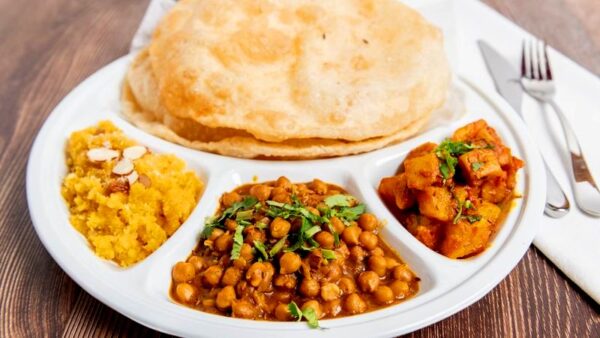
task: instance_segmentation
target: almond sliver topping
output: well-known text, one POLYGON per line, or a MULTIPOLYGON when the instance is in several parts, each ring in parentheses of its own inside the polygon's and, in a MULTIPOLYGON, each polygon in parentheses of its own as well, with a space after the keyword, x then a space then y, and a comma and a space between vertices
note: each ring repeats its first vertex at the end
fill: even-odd
POLYGON ((130 185, 134 184, 138 179, 139 176, 137 172, 134 170, 128 175, 126 177, 130 185))
POLYGON ((142 146, 132 146, 123 150, 123 157, 131 160, 135 160, 143 156, 147 151, 146 147, 142 146))
POLYGON ((132 161, 126 158, 124 158, 117 162, 115 166, 113 167, 112 171, 114 174, 121 175, 126 175, 130 173, 134 170, 134 166, 132 161))
POLYGON ((106 148, 94 148, 89 150, 88 149, 87 156, 90 161, 96 162, 100 162, 107 161, 117 158, 119 155, 118 151, 106 148))

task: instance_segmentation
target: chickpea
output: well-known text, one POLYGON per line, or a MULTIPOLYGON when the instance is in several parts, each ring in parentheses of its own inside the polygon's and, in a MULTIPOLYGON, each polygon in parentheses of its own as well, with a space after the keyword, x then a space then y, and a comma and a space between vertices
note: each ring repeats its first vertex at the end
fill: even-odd
POLYGON ((289 290, 293 290, 296 286, 297 282, 297 280, 294 274, 281 274, 276 276, 274 280, 274 284, 276 287, 289 290))
POLYGON ((339 234, 343 233, 346 227, 344 223, 338 218, 334 216, 330 220, 330 222, 335 232, 336 232, 339 234))
POLYGON ((243 199, 242 198, 237 192, 228 192, 230 193, 226 193, 221 196, 221 202, 225 207, 229 207, 233 205, 234 203, 239 202, 243 199))
POLYGON ((345 229, 342 233, 342 238, 345 243, 349 245, 358 245, 359 243, 359 238, 361 231, 360 227, 356 226, 352 226, 345 228, 345 229))
POLYGON ((244 229, 245 238, 244 236, 244 242, 250 245, 253 245, 254 241, 264 242, 266 238, 266 236, 264 232, 254 226, 249 226, 244 229))
POLYGON ((356 290, 356 286, 354 280, 348 277, 342 277, 339 281, 338 283, 340 288, 344 295, 345 294, 351 294, 355 292, 356 290))
POLYGON ((365 259, 366 255, 366 254, 362 247, 359 246, 355 246, 350 249, 350 256, 353 261, 357 263, 359 263, 361 262, 365 259))
POLYGON ((238 225, 238 224, 235 220, 231 219, 226 219, 225 222, 225 226, 228 231, 234 232, 236 229, 238 225))
POLYGON ((240 300, 238 301, 234 301, 232 304, 232 316, 238 318, 253 319, 256 317, 256 313, 255 308, 251 303, 245 300, 240 300))
POLYGON ((398 280, 393 281, 389 286, 391 289, 393 293, 395 298, 399 299, 403 299, 404 298, 409 294, 410 290, 410 288, 407 282, 398 280))
POLYGON ((215 305, 215 300, 211 298, 206 298, 202 300, 202 305, 205 307, 214 307, 215 305))
POLYGON ((205 270, 203 274, 204 282, 209 286, 214 286, 218 285, 222 275, 223 271, 221 267, 217 265, 214 265, 209 267, 205 270))
POLYGON ((215 240, 214 244, 215 246, 215 250, 219 251, 220 252, 230 252, 233 244, 233 236, 230 232, 226 232, 215 240))
POLYGON ((339 280, 342 275, 342 269, 340 265, 335 262, 331 262, 331 263, 327 265, 323 268, 323 272, 326 279, 327 280, 331 282, 335 282, 339 280))
POLYGON ((318 301, 314 300, 312 300, 305 302, 301 307, 302 311, 306 311, 308 308, 312 308, 314 311, 317 317, 317 318, 321 318, 323 314, 321 307, 318 301))
POLYGON ((334 236, 330 233, 326 231, 321 231, 316 234, 315 234, 314 238, 319 244, 322 248, 328 249, 332 249, 334 246, 334 240, 335 242, 334 236))
POLYGON ((330 315, 331 317, 335 317, 336 316, 340 313, 342 309, 341 305, 341 301, 340 298, 325 302, 322 307, 323 312, 330 315))
POLYGON ((172 277, 174 281, 179 283, 183 282, 187 282, 193 279, 196 273, 194 265, 188 262, 179 262, 172 268, 172 277))
POLYGON ((345 310, 351 314, 357 314, 365 312, 367 308, 367 304, 366 303, 358 294, 354 293, 352 294, 351 294, 346 298, 344 302, 344 306, 345 310))
POLYGON ((375 273, 381 277, 385 276, 387 269, 387 264, 385 258, 382 256, 371 256, 368 261, 368 265, 370 270, 374 271, 375 273))
POLYGON ((376 235, 371 232, 367 231, 362 231, 359 236, 359 240, 360 244, 368 250, 372 250, 376 248, 378 244, 378 239, 377 235, 376 235))
POLYGON ((278 217, 276 217, 271 223, 269 228, 270 230, 271 237, 278 239, 282 238, 288 234, 292 225, 289 222, 282 218, 278 217))
POLYGON ((383 257, 385 255, 383 249, 380 247, 376 247, 376 248, 370 251, 369 254, 372 256, 381 256, 383 257))
POLYGON ((393 269, 401 264, 396 260, 393 258, 389 257, 385 257, 386 261, 386 265, 389 270, 393 269))
POLYGON ((320 295, 321 293, 321 298, 326 301, 329 301, 334 300, 339 298, 341 294, 341 290, 336 284, 332 283, 325 283, 321 288, 320 295))
POLYGON ((292 188, 292 184, 290 181, 290 180, 283 176, 282 176, 278 178, 275 184, 278 187, 288 190, 292 188))
POLYGON ((319 284, 316 280, 308 278, 304 278, 300 286, 300 292, 305 296, 310 297, 314 297, 318 295, 320 290, 320 286, 319 284))
POLYGON ((223 230, 219 228, 214 228, 209 236, 208 240, 214 241, 223 234, 224 234, 224 230, 223 230))
POLYGON ((271 282, 274 272, 273 266, 267 262, 254 262, 250 267, 246 273, 246 278, 250 284, 255 287, 259 287, 261 284, 265 285, 271 282))
POLYGON ((309 188, 319 195, 325 195, 327 192, 328 188, 327 184, 322 181, 318 179, 314 179, 309 185, 309 188))
POLYGON ((245 258, 241 257, 239 257, 239 258, 233 261, 233 266, 239 269, 243 269, 245 268, 247 264, 247 260, 245 258))
POLYGON ((229 285, 219 291, 216 298, 216 304, 218 308, 224 310, 230 308, 233 302, 236 298, 236 294, 233 286, 229 285))
POLYGON ((301 259, 299 255, 293 252, 285 252, 281 257, 279 261, 280 265, 280 274, 287 274, 297 272, 300 267, 301 263, 301 259))
POLYGON ((320 212, 317 208, 309 206, 305 208, 307 209, 307 210, 314 215, 319 216, 320 216, 320 212))
POLYGON ((377 288, 373 293, 376 301, 380 304, 387 304, 391 303, 394 299, 394 295, 392 290, 391 288, 387 286, 382 285, 378 287, 377 288))
POLYGON ((188 263, 192 264, 197 272, 201 271, 203 269, 204 265, 204 260, 202 257, 196 256, 190 256, 187 261, 188 263))
POLYGON ((181 283, 177 284, 175 291, 176 296, 181 302, 186 303, 191 303, 196 299, 197 295, 197 290, 193 285, 183 282, 185 283, 181 283))
POLYGON ((378 274, 372 271, 367 271, 360 273, 360 274, 358 278, 358 283, 360 287, 360 289, 364 292, 372 293, 379 285, 380 280, 378 274))
POLYGON ((290 312, 287 304, 285 304, 279 303, 275 309, 275 316, 277 320, 284 321, 289 321, 293 319, 290 312))
POLYGON ((240 250, 240 257, 246 259, 244 260, 249 261, 253 259, 254 258, 253 256, 252 247, 251 245, 247 243, 243 243, 240 250))
POLYGON ((268 199, 271 193, 272 188, 266 185, 262 184, 256 184, 251 187, 249 191, 250 194, 255 197, 260 201, 264 201, 268 199))
POLYGON ((358 222, 359 226, 364 230, 368 231, 372 231, 376 229, 378 224, 378 222, 376 218, 373 214, 368 213, 364 213, 366 214, 363 214, 359 217, 358 222))
POLYGON ((291 203, 291 199, 290 195, 286 192, 282 192, 278 189, 283 189, 281 188, 275 188, 272 193, 272 197, 271 199, 276 202, 289 204, 291 203))
POLYGON ((393 271, 393 275, 396 280, 402 281, 409 282, 414 278, 413 274, 408 268, 406 265, 399 265, 395 267, 393 271))
POLYGON ((241 278, 242 273, 239 268, 233 267, 228 267, 225 271, 222 278, 221 283, 224 285, 232 286, 238 283, 241 278))
POLYGON ((350 252, 347 245, 343 242, 340 242, 339 246, 338 247, 335 251, 336 251, 336 256, 338 261, 342 262, 347 258, 349 257, 350 253, 350 252))

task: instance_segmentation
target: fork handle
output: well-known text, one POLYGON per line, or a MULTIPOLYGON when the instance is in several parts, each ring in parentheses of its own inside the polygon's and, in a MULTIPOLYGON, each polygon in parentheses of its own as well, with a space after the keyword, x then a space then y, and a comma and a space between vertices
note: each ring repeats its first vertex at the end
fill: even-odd
POLYGON ((571 156, 572 172, 572 181, 575 200, 581 210, 593 216, 600 217, 600 192, 592 176, 588 166, 584 158, 581 147, 574 131, 561 109, 552 99, 547 101, 556 113, 561 123, 563 131, 565 135, 567 146, 571 156))

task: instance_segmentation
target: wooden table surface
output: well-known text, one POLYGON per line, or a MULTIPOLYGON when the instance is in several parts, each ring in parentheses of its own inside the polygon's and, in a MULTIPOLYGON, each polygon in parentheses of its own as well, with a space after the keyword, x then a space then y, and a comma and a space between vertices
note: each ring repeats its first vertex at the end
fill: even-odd
MULTIPOLYGON (((107 63, 127 53, 129 43, 149 1, 94 0, 0 0, 0 183, 0 318, 0 337, 75 336, 156 336, 160 334, 131 321, 92 298, 70 279, 57 265, 42 246, 32 227, 27 207, 25 189, 25 171, 28 153, 34 137, 48 115, 59 101, 81 81, 107 63)), ((600 307, 571 282, 544 257, 533 246, 511 274, 484 298, 467 309, 441 322, 414 333, 410 336, 443 337, 481 336, 492 337, 517 336, 550 337, 600 337, 600 307)), ((547 40, 550 44, 595 73, 600 75, 600 2, 596 0, 485 0, 488 4, 526 29, 547 40)))

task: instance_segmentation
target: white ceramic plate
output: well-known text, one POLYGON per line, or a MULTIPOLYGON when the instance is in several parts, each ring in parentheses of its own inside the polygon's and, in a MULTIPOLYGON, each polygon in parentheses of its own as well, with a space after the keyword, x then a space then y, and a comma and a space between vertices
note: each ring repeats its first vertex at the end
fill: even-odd
POLYGON ((32 220, 39 237, 49 252, 66 273, 95 298, 139 323, 167 333, 184 336, 231 336, 260 337, 276 336, 297 337, 341 335, 352 337, 392 336, 409 332, 438 321, 459 311, 482 297, 506 276, 523 256, 533 239, 542 213, 545 193, 545 179, 541 161, 521 122, 505 103, 494 94, 483 94, 465 80, 456 81, 455 85, 465 92, 467 115, 451 124, 436 128, 403 143, 363 155, 312 161, 279 162, 236 159, 192 150, 167 142, 147 134, 125 121, 119 114, 120 84, 131 57, 123 57, 97 72, 74 89, 56 108, 47 120, 38 135, 31 152, 27 172, 27 197, 32 220), (186 258, 195 246, 205 218, 215 212, 220 194, 257 177, 261 181, 274 179, 284 174, 294 182, 303 182, 318 178, 340 185, 366 203, 369 210, 387 223, 382 232, 385 239, 413 269, 421 280, 419 294, 403 303, 365 314, 337 319, 319 321, 324 330, 310 330, 305 323, 254 321, 230 318, 204 313, 178 305, 169 298, 170 272, 173 263, 186 258), (206 189, 195 210, 177 232, 152 255, 132 267, 124 269, 97 257, 90 249, 86 240, 68 222, 68 211, 60 193, 61 182, 66 172, 64 148, 66 140, 71 132, 94 124, 103 119, 111 120, 128 135, 157 152, 173 153, 184 159, 206 183, 206 189), (525 196, 518 200, 489 249, 474 258, 463 260, 451 260, 428 249, 403 228, 378 198, 376 188, 381 178, 392 175, 408 151, 426 141, 440 141, 465 123, 483 117, 493 126, 516 155, 525 161, 525 168, 520 171, 517 189, 525 196))

